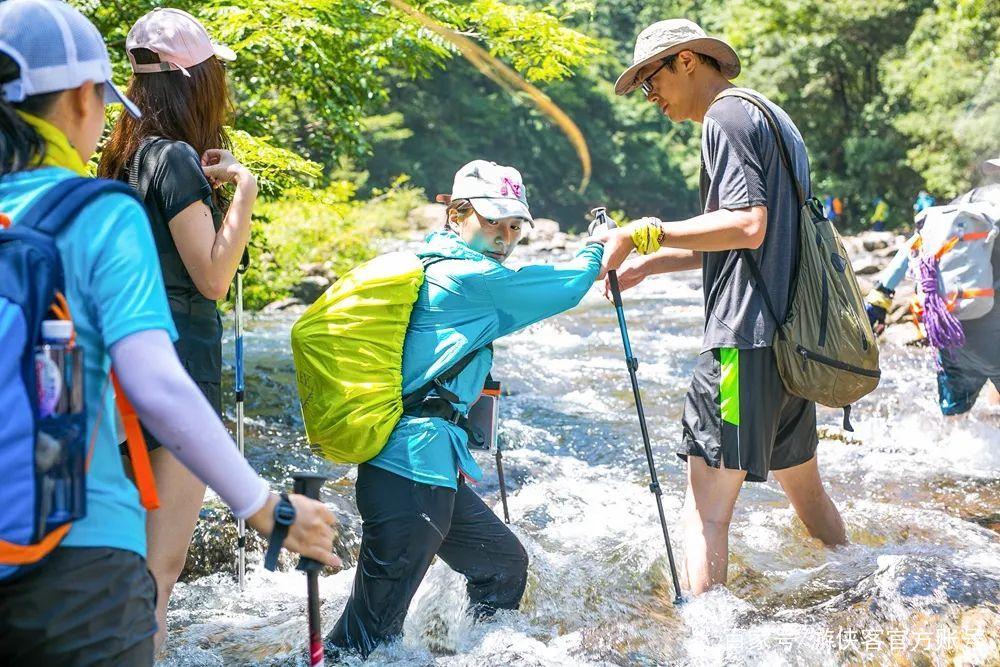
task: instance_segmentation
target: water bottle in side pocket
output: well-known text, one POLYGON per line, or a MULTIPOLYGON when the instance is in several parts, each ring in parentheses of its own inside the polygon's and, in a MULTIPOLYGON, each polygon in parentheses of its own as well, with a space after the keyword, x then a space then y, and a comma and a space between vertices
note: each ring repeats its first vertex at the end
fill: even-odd
POLYGON ((38 407, 38 430, 35 449, 35 466, 40 493, 39 529, 38 534, 43 534, 60 525, 83 518, 86 513, 86 494, 85 477, 87 452, 86 431, 86 414, 84 402, 84 350, 74 342, 73 322, 67 320, 47 320, 42 323, 42 341, 35 349, 38 407))

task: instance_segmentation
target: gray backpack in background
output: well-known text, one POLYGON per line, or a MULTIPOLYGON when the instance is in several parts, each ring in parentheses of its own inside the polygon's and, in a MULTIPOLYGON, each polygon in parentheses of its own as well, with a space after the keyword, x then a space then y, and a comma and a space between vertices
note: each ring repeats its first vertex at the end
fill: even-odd
POLYGON ((800 250, 797 273, 793 279, 787 317, 783 320, 778 318, 757 263, 749 250, 740 250, 740 256, 747 265, 769 313, 778 325, 773 345, 781 378, 789 393, 829 407, 844 408, 844 429, 852 430, 849 420, 851 404, 874 390, 880 379, 879 352, 867 317, 861 292, 840 236, 831 221, 827 219, 819 200, 807 196, 792 167, 792 161, 777 120, 764 102, 743 91, 728 88, 716 98, 735 97, 746 100, 760 109, 776 139, 781 161, 794 184, 799 205, 800 250))

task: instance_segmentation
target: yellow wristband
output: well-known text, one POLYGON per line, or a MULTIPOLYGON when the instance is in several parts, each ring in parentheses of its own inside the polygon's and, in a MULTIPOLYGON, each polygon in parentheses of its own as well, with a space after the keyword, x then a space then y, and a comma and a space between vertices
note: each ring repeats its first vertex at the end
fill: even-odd
POLYGON ((871 290, 867 295, 865 301, 869 304, 881 308, 887 312, 891 310, 892 306, 892 298, 887 295, 877 288, 871 290))
POLYGON ((629 230, 630 236, 637 251, 641 256, 655 252, 660 249, 660 236, 662 232, 659 221, 654 218, 647 218, 632 223, 628 226, 629 230))

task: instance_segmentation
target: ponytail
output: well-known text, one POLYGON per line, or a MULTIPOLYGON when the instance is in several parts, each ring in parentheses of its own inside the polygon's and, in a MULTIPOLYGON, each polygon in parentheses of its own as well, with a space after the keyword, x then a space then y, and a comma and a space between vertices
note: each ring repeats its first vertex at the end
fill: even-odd
MULTIPOLYGON (((20 102, 13 104, 0 97, 0 176, 29 169, 36 165, 45 154, 46 143, 36 130, 27 123, 18 115, 17 110, 40 116, 45 115, 62 91, 31 96, 20 102)), ((0 86, 16 79, 20 76, 20 70, 16 62, 4 53, 0 51, 0 86)))
POLYGON ((463 221, 471 215, 474 211, 471 201, 468 199, 461 198, 449 201, 445 213, 445 229, 458 232, 458 230, 452 226, 450 219, 452 211, 457 212, 459 220, 463 221))

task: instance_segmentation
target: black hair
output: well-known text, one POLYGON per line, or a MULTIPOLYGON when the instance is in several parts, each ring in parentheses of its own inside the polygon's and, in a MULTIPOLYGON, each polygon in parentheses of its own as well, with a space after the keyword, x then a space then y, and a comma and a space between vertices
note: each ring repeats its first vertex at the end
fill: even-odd
MULTIPOLYGON (((697 57, 700 62, 709 66, 721 73, 721 65, 714 57, 704 54, 692 51, 697 57)), ((679 54, 674 54, 663 59, 665 66, 673 72, 675 69, 675 64, 679 54)))
MULTIPOLYGON (((19 110, 38 116, 45 116, 62 91, 30 96, 14 105, 0 97, 0 176, 29 169, 45 154, 46 142, 35 129, 21 118, 15 111, 19 110)), ((0 85, 16 80, 20 75, 20 69, 16 62, 5 53, 0 52, 0 85)))
POLYGON ((453 210, 458 213, 460 220, 464 220, 475 211, 470 200, 465 198, 455 199, 450 201, 445 212, 445 229, 451 229, 450 219, 450 215, 453 210))

